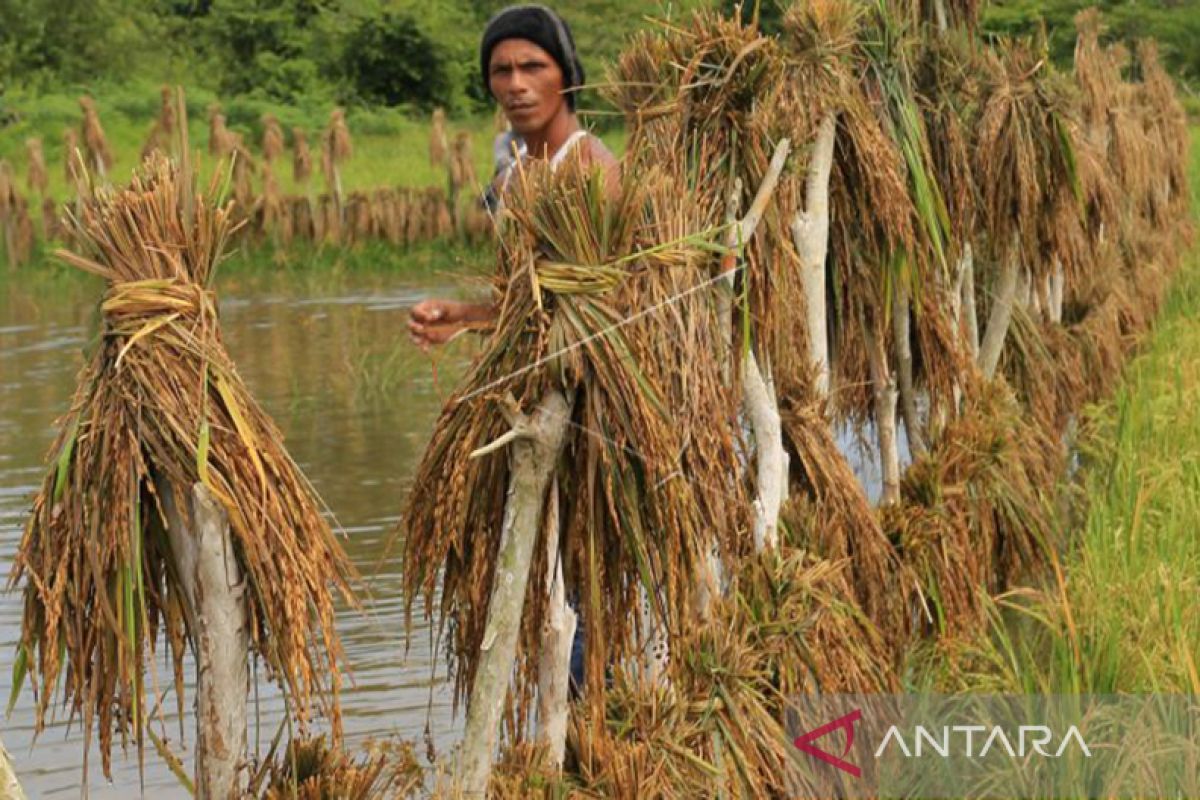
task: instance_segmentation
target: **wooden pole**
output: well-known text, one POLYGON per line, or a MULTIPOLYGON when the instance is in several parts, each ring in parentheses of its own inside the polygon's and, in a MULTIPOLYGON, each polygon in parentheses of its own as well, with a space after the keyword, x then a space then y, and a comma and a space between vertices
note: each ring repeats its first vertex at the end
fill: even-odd
POLYGON ((185 516, 176 504, 174 492, 160 479, 157 484, 166 516, 173 561, 184 590, 193 652, 197 663, 197 704, 196 784, 198 797, 226 799, 242 797, 246 746, 249 638, 243 579, 236 560, 225 510, 203 483, 192 485, 189 514, 185 516))
POLYGON ((882 491, 881 504, 886 505, 898 503, 900 499, 900 468, 896 429, 896 419, 897 391, 895 378, 889 369, 886 348, 881 333, 869 326, 874 323, 863 319, 862 326, 866 339, 869 370, 872 382, 882 481, 882 491))
POLYGON ((916 456, 924 455, 927 451, 923 430, 916 405, 915 389, 913 383, 913 359, 911 343, 911 326, 910 322, 911 298, 908 286, 901 281, 896 284, 894 289, 893 328, 893 337, 895 341, 896 369, 901 412, 911 452, 916 456))
POLYGON ((993 378, 999 363, 1010 322, 1014 303, 1016 299, 1021 272, 1018 245, 1014 242, 1004 263, 995 289, 992 309, 989 317, 988 324, 979 348, 978 363, 985 377, 989 380, 993 378))
POLYGON ((533 551, 546 506, 546 492, 563 449, 572 406, 557 389, 546 393, 531 417, 523 415, 512 401, 506 411, 512 431, 472 455, 477 457, 510 443, 511 471, 496 571, 479 662, 469 703, 458 772, 459 789, 467 797, 486 797, 503 709, 512 675, 533 551))
POLYGON ((551 481, 544 522, 548 572, 546 618, 543 625, 539 658, 538 714, 539 742, 545 749, 553 769, 560 770, 564 761, 567 726, 569 714, 569 687, 571 652, 577 625, 577 614, 568 606, 560 548, 560 530, 558 488, 556 483, 551 481))
POLYGON ((836 135, 836 114, 831 112, 825 116, 820 124, 811 154, 806 181, 805 210, 797 214, 791 223, 791 233, 801 261, 801 276, 805 297, 809 361, 816 375, 815 388, 820 398, 827 398, 830 388, 830 361, 827 328, 826 285, 826 265, 830 222, 829 213, 829 185, 836 135))

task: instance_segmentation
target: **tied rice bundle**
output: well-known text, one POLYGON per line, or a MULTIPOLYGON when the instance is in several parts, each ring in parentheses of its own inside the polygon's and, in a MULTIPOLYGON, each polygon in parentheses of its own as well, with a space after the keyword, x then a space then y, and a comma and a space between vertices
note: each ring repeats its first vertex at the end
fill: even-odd
POLYGON ((981 192, 981 221, 992 248, 1001 255, 1013 247, 1019 248, 1024 266, 1036 281, 1050 273, 1054 256, 1060 258, 1071 280, 1086 266, 1088 251, 1081 225, 1082 192, 1077 172, 1074 115, 1067 90, 1059 77, 1023 43, 1013 42, 997 51, 980 114, 975 170, 981 192))
MULTIPOLYGON (((520 170, 506 199, 506 219, 494 288, 499 310, 496 327, 464 383, 444 409, 418 472, 406 517, 406 588, 409 613, 418 594, 451 626, 457 697, 466 696, 473 684, 494 578, 511 469, 505 453, 471 454, 507 433, 501 400, 528 410, 553 388, 574 402, 559 479, 564 572, 577 588, 587 640, 588 693, 594 700, 603 694, 605 669, 629 657, 646 634, 639 612, 639 586, 651 597, 651 614, 673 634, 691 625, 690 601, 711 536, 731 562, 747 550, 749 500, 741 479, 734 398, 722 383, 716 353, 720 345, 710 267, 717 230, 700 228, 670 166, 626 179, 611 198, 602 177, 570 158, 554 174, 542 163, 520 170), (434 603, 440 571, 444 573, 440 607, 434 603)), ((537 543, 518 646, 518 706, 524 712, 537 679, 537 644, 547 603, 545 543, 537 543)))
POLYGON ((302 185, 306 184, 311 176, 313 167, 311 151, 307 140, 307 136, 302 128, 293 127, 293 178, 296 183, 302 185))
POLYGON ((898 684, 876 629, 855 605, 844 600, 850 592, 844 562, 823 560, 784 544, 778 552, 746 560, 729 594, 715 605, 713 623, 689 634, 671 668, 671 687, 649 687, 617 680, 601 716, 578 718, 572 732, 580 781, 597 797, 767 797, 828 796, 830 787, 795 757, 791 719, 798 699, 809 693, 874 693, 895 691, 898 684))
POLYGON ((69 220, 79 252, 59 252, 60 259, 106 280, 102 334, 80 377, 79 386, 50 455, 52 459, 15 560, 13 582, 23 584, 25 611, 16 685, 30 671, 37 686, 37 722, 39 730, 61 679, 64 703, 81 722, 88 740, 97 726, 105 774, 110 774, 113 735, 134 736, 140 753, 151 707, 146 700, 147 669, 164 628, 174 659, 176 696, 182 713, 184 636, 196 636, 187 620, 185 594, 170 556, 164 491, 170 492, 178 509, 196 482, 202 482, 227 512, 236 557, 245 578, 250 642, 289 696, 289 709, 302 727, 316 706, 339 727, 337 694, 342 653, 335 629, 332 586, 351 602, 352 568, 329 526, 315 492, 284 449, 280 432, 250 396, 222 344, 211 280, 232 232, 230 205, 219 207, 195 190, 189 169, 155 156, 127 189, 103 191, 69 220))
POLYGON ((263 127, 262 140, 262 154, 265 162, 270 163, 283 154, 285 147, 283 130, 275 116, 266 112, 261 119, 263 127))
POLYGON ((27 188, 29 192, 45 196, 49 185, 49 181, 41 139, 37 137, 26 139, 26 149, 28 161, 27 188))

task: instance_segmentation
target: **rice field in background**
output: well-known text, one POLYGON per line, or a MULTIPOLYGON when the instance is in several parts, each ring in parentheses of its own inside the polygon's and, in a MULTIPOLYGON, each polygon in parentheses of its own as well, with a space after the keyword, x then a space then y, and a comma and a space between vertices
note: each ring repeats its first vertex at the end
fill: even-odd
MULTIPOLYGON (((430 115, 414 110, 349 108, 346 119, 354 139, 354 155, 341 170, 346 191, 391 187, 446 186, 446 169, 429 161, 430 115)), ((275 170, 283 193, 299 191, 290 170, 293 127, 303 128, 315 153, 334 103, 297 109, 237 97, 225 103, 212 94, 184 86, 188 90, 189 136, 194 150, 201 151, 197 166, 202 176, 209 175, 217 160, 208 155, 208 109, 214 104, 220 105, 230 130, 243 136, 245 144, 256 157, 261 153, 262 114, 273 114, 281 123, 289 150, 283 157, 286 167, 275 170)), ((78 100, 84 91, 35 96, 13 91, 5 95, 5 110, 16 118, 11 124, 0 126, 0 158, 11 162, 23 189, 27 169, 25 141, 34 136, 42 139, 52 196, 63 199, 70 195, 64 168, 63 132, 67 128, 78 129, 80 116, 78 100)), ((98 90, 93 97, 115 158, 110 175, 119 184, 129 181, 159 108, 159 86, 143 84, 127 88, 98 90)), ((484 177, 492 175, 492 140, 497 129, 491 113, 446 120, 450 140, 460 131, 470 134, 477 176, 484 177)), ((616 127, 601 134, 610 147, 620 149, 624 136, 616 127)))

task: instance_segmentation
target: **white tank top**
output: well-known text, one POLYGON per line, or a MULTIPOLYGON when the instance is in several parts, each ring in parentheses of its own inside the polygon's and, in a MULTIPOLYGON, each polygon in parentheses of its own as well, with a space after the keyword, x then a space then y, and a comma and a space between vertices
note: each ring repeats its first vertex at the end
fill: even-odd
MULTIPOLYGON (((552 171, 556 171, 558 167, 577 144, 589 135, 588 131, 581 129, 571 134, 556 151, 549 160, 549 165, 552 171)), ((514 166, 527 155, 523 143, 518 150, 516 159, 511 160, 503 169, 500 182, 501 192, 507 189, 514 166)))

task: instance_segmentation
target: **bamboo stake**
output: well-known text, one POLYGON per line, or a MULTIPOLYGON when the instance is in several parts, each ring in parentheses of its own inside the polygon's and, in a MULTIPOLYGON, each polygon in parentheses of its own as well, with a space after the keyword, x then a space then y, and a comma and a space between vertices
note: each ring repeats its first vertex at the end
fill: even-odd
POLYGON ((571 653, 577 625, 577 615, 567 602, 559 541, 560 537, 558 486, 552 481, 546 506, 545 519, 547 563, 550 574, 547 581, 548 597, 546 616, 542 632, 539 659, 538 715, 539 727, 539 743, 544 746, 554 770, 560 770, 564 761, 569 707, 568 701, 571 653))
POLYGON ((997 285, 987 328, 978 352, 978 363, 985 377, 990 380, 994 375, 999 363, 1010 322, 1021 274, 1018 244, 1014 241, 1004 262, 997 285))
POLYGON ((23 791, 11 762, 10 757, 1 740, 0 743, 0 798, 7 800, 26 800, 26 796, 23 791))
POLYGON ((493 591, 489 602, 488 620, 468 709, 458 773, 459 789, 468 797, 486 797, 503 708, 511 680, 533 550, 545 508, 546 491, 563 448, 572 405, 559 390, 548 391, 531 417, 522 414, 512 401, 505 412, 512 427, 508 434, 472 455, 481 455, 511 442, 511 473, 493 591))
POLYGON ((197 734, 195 764, 198 796, 206 798, 241 798, 246 746, 249 638, 241 574, 233 549, 228 520, 223 508, 202 482, 192 485, 189 523, 176 504, 174 492, 161 479, 156 483, 169 526, 168 533, 173 559, 186 597, 186 608, 195 635, 191 645, 197 662, 197 734))
POLYGON ((805 297, 809 361, 815 372, 815 389, 821 398, 827 397, 830 389, 830 362, 828 341, 825 275, 829 233, 829 184, 836 133, 836 114, 831 112, 825 116, 820 124, 811 155, 806 181, 805 210, 796 214, 791 224, 791 233, 801 261, 800 273, 805 297))

